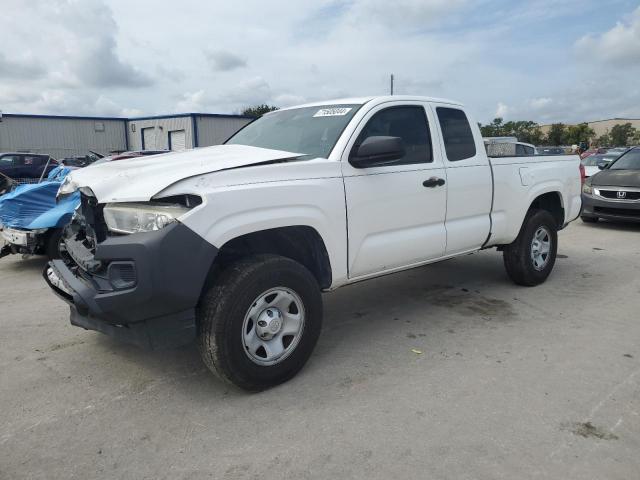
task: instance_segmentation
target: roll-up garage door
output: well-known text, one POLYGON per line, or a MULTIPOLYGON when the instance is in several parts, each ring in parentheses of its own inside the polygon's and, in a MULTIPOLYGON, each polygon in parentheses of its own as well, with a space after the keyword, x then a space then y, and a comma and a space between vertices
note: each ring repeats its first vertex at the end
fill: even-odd
POLYGON ((174 131, 169 131, 169 143, 171 151, 182 151, 186 149, 186 135, 185 130, 178 130, 174 131))
POLYGON ((156 150, 156 140, 155 127, 150 127, 148 128, 142 128, 142 150, 156 150))

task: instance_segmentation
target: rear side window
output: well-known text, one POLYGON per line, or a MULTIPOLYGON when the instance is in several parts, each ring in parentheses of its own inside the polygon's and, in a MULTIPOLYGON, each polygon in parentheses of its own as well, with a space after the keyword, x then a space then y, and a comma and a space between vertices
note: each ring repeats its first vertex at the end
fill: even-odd
POLYGON ((444 141, 446 154, 449 161, 458 161, 470 158, 476 155, 475 141, 467 118, 464 112, 458 109, 442 107, 437 107, 437 113, 444 141))
POLYGON ((370 136, 386 136, 401 137, 406 153, 404 157, 394 162, 394 165, 428 163, 433 161, 431 140, 425 111, 423 107, 417 106, 398 106, 381 110, 372 116, 360 133, 353 147, 354 151, 370 136))

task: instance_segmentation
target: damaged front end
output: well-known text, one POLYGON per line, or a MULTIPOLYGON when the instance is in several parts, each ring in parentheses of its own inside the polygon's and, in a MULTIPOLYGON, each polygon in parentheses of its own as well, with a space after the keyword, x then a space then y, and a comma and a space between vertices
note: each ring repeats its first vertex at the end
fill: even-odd
POLYGON ((157 348, 182 345, 194 339, 196 333, 195 310, 204 281, 218 250, 178 221, 164 218, 162 226, 149 224, 148 209, 173 205, 174 210, 182 203, 193 205, 195 199, 171 198, 148 203, 147 210, 131 212, 131 204, 99 204, 90 191, 82 189, 80 205, 71 222, 64 230, 61 246, 61 259, 51 261, 45 269, 44 278, 55 293, 71 305, 71 324, 88 329, 96 330, 144 347, 157 348))
POLYGON ((63 226, 68 223, 79 201, 79 194, 75 193, 62 201, 56 203, 56 194, 61 182, 47 181, 38 184, 20 185, 0 197, 0 238, 5 244, 0 251, 0 257, 12 254, 32 255, 37 254, 48 254, 53 257, 57 249, 53 244, 57 239, 63 226))
POLYGON ((0 225, 0 239, 4 240, 4 245, 0 249, 0 258, 12 254, 32 255, 45 253, 47 236, 48 229, 25 230, 10 228, 6 228, 0 225))

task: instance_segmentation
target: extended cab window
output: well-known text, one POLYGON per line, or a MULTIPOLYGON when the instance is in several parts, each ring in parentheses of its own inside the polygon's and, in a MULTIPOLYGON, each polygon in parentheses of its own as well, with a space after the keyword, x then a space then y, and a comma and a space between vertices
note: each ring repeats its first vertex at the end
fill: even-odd
POLYGON ((403 164, 409 164, 428 163, 433 161, 431 140, 426 115, 423 107, 417 106, 399 106, 388 108, 376 113, 367 123, 360 133, 351 151, 356 151, 363 141, 372 136, 384 136, 401 137, 406 153, 404 157, 393 162, 394 165, 403 164))
POLYGON ((458 161, 470 158, 476 156, 476 151, 475 142, 472 131, 465 113, 461 110, 453 108, 437 107, 437 113, 443 137, 447 157, 449 161, 458 161))

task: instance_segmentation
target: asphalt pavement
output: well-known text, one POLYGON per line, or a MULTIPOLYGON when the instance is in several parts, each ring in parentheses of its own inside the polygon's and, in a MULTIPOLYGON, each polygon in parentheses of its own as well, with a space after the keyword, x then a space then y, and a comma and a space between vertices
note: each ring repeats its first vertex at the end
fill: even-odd
POLYGON ((548 282, 535 288, 518 287, 508 282, 499 252, 488 251, 365 282, 324 295, 326 315, 321 339, 308 365, 290 382, 260 394, 249 394, 220 382, 204 367, 194 347, 152 353, 68 324, 68 307, 50 292, 41 277, 44 259, 11 257, 0 259, 0 479, 319 479, 531 479, 638 479, 640 473, 640 226, 601 223, 590 226, 577 221, 560 234, 559 258, 548 282))

